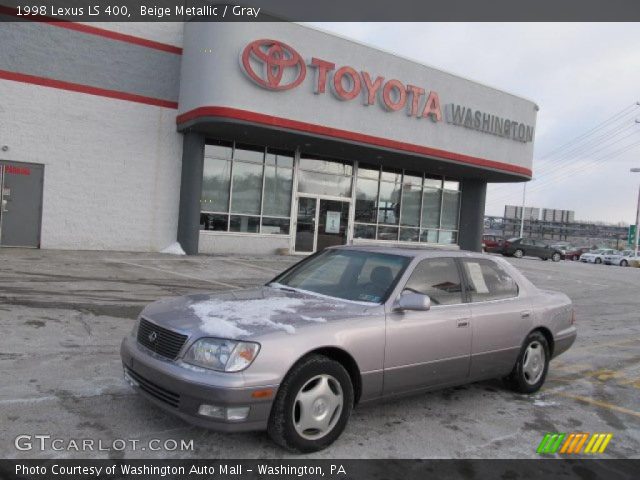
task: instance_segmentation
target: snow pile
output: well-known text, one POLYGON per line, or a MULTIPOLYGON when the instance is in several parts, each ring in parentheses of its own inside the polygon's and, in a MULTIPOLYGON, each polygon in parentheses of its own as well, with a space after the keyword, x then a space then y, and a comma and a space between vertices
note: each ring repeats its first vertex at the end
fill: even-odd
POLYGON ((159 253, 162 253, 176 255, 186 255, 179 242, 174 242, 159 253))
MULTIPOLYGON (((245 335, 249 335, 251 331, 242 327, 259 326, 264 326, 282 330, 290 334, 295 334, 295 329, 293 325, 274 321, 271 318, 279 314, 296 314, 296 308, 303 306, 305 302, 300 299, 285 297, 274 297, 270 298, 237 301, 211 300, 189 305, 192 310, 202 322, 201 330, 209 335, 226 338, 234 338, 245 335)), ((324 322, 324 319, 300 315, 299 318, 307 321, 324 322)))

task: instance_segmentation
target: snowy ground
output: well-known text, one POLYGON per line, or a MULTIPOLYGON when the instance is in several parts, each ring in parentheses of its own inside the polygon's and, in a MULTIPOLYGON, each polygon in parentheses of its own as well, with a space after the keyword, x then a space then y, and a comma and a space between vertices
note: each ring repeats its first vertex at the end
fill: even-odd
MULTIPOLYGON (((4 249, 0 251, 0 370, 0 457, 21 458, 77 457, 114 458, 158 457, 276 458, 287 456, 262 433, 220 434, 191 426, 159 410, 134 393, 123 381, 118 349, 121 338, 129 332, 134 318, 145 304, 160 297, 198 291, 225 291, 235 288, 259 285, 299 259, 285 256, 209 256, 187 257, 164 254, 142 254, 4 249), (21 451, 13 446, 16 436, 44 434, 67 440, 89 438, 110 446, 114 439, 137 439, 143 444, 151 439, 193 440, 194 451, 99 451, 80 453, 50 449, 21 451)), ((568 353, 553 361, 546 387, 533 397, 519 396, 505 390, 497 380, 363 408, 356 409, 343 436, 331 448, 310 457, 317 458, 441 458, 536 457, 535 451, 545 432, 610 432, 614 434, 605 456, 639 458, 640 442, 640 269, 522 259, 513 261, 537 286, 564 291, 575 302, 580 339, 568 353)))

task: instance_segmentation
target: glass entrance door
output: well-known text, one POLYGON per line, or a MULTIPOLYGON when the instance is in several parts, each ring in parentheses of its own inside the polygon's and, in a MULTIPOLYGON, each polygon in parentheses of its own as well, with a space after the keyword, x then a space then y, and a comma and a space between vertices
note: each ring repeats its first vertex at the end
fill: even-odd
POLYGON ((316 236, 316 250, 321 250, 327 247, 335 245, 344 245, 347 241, 347 231, 349 207, 349 202, 335 200, 319 199, 318 220, 318 226, 316 236))
POLYGON ((345 201, 316 197, 309 197, 299 196, 298 201, 298 206, 294 249, 295 253, 311 253, 330 246, 347 244, 348 217, 350 203, 345 201))
POLYGON ((315 246, 315 237, 317 209, 317 199, 309 197, 298 197, 298 208, 296 226, 295 241, 294 252, 309 253, 314 252, 315 246))

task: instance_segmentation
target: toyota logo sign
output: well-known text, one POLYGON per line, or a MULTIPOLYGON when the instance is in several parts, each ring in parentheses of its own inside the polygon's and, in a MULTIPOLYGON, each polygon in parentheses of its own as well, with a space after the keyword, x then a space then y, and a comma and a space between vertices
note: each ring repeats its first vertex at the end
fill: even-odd
POLYGON ((292 89, 297 86, 306 78, 306 65, 299 53, 287 44, 276 40, 261 39, 252 42, 246 46, 241 55, 241 64, 244 71, 255 83, 264 88, 279 91, 292 89))

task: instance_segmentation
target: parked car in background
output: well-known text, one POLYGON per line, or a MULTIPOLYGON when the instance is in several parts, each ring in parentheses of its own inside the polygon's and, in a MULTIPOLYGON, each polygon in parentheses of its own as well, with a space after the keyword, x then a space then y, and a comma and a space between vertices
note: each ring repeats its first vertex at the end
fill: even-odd
POLYGON ((488 235, 483 235, 483 248, 485 252, 494 253, 501 252, 504 243, 504 239, 500 236, 492 235, 486 234, 488 235))
POLYGON ((598 250, 593 250, 585 253, 580 256, 580 261, 584 263, 588 263, 603 264, 605 255, 612 255, 618 252, 614 249, 596 249, 598 250))
POLYGON ((559 249, 553 248, 544 242, 543 241, 520 237, 515 237, 504 242, 501 254, 505 256, 512 256, 517 258, 521 258, 524 256, 531 256, 538 257, 544 260, 551 258, 555 263, 562 259, 562 254, 559 249))
POLYGON ((635 250, 625 250, 623 251, 612 254, 605 255, 603 258, 603 262, 608 265, 613 265, 626 267, 630 265, 631 261, 640 258, 635 255, 635 250))
MULTIPOLYGON (((122 340, 121 353, 125 379, 147 399, 166 411, 196 425, 227 432, 266 430, 276 444, 295 452, 313 452, 327 447, 338 438, 346 426, 353 408, 361 403, 501 377, 509 388, 521 394, 534 394, 544 384, 551 360, 567 350, 576 340, 575 313, 570 299, 563 293, 538 289, 505 259, 467 252, 371 247, 335 247, 309 257, 262 286, 222 293, 201 293, 159 300, 143 309, 131 333, 122 340)), ((377 432, 361 432, 362 424, 354 435, 381 434, 377 432)))
POLYGON ((569 260, 575 261, 579 260, 582 254, 590 251, 592 249, 589 247, 570 247, 565 251, 564 255, 564 259, 569 260))
POLYGON ((565 259, 566 253, 568 249, 572 248, 572 246, 566 243, 558 243, 554 244, 551 244, 551 248, 558 249, 561 253, 562 259, 565 259))

